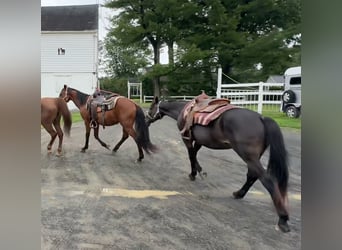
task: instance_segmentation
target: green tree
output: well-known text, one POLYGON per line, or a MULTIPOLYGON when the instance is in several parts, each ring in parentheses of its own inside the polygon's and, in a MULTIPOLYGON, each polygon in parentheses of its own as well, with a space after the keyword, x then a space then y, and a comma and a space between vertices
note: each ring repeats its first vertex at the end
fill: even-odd
MULTIPOLYGON (((216 79, 212 71, 219 64, 223 67, 223 72, 240 81, 261 81, 270 74, 282 74, 286 67, 300 64, 300 47, 301 43, 300 30, 301 9, 299 0, 195 0, 184 1, 176 0, 133 0, 129 1, 121 0, 107 2, 106 6, 122 11, 113 21, 113 28, 109 36, 114 39, 108 39, 109 44, 115 44, 114 48, 123 54, 117 59, 122 62, 118 67, 124 66, 125 69, 129 69, 135 61, 134 57, 144 57, 143 51, 151 55, 153 65, 145 76, 147 82, 153 79, 154 95, 160 95, 160 81, 161 77, 165 78, 167 87, 173 94, 182 92, 194 94, 199 89, 204 89, 210 92, 215 90, 216 79), (169 65, 160 65, 160 49, 164 46, 168 47, 169 55, 169 65)), ((135 69, 128 70, 124 74, 132 74, 135 69)))
MULTIPOLYGON (((104 5, 107 7, 122 11, 120 13, 114 21, 115 26, 112 33, 120 42, 120 44, 136 44, 138 43, 148 51, 150 45, 152 47, 153 57, 153 64, 160 64, 160 50, 162 43, 161 35, 162 36, 161 27, 159 23, 159 16, 157 12, 159 10, 157 5, 155 4, 161 1, 145 0, 134 0, 130 1, 122 0, 117 0, 113 1, 109 1, 104 5)), ((154 92, 158 95, 160 95, 159 77, 157 75, 154 80, 154 92)))
POLYGON ((282 74, 287 67, 300 65, 300 54, 301 36, 300 38, 301 6, 299 0, 245 0, 236 9, 236 14, 239 18, 238 29, 237 31, 245 34, 246 41, 236 57, 234 58, 232 70, 234 75, 238 78, 247 81, 265 79, 271 74, 282 74), (258 70, 257 65, 260 65, 262 68, 258 70))
MULTIPOLYGON (((106 50, 105 61, 107 68, 106 73, 111 76, 120 78, 123 77, 135 77, 138 75, 139 69, 144 68, 149 64, 147 59, 149 55, 144 45, 143 45, 127 34, 123 37, 121 32, 117 32, 117 31, 114 25, 109 31, 106 37, 104 42, 106 50)), ((126 19, 124 18, 117 21, 119 23, 124 23, 120 27, 124 28, 126 19)), ((113 24, 115 25, 115 21, 113 24)))

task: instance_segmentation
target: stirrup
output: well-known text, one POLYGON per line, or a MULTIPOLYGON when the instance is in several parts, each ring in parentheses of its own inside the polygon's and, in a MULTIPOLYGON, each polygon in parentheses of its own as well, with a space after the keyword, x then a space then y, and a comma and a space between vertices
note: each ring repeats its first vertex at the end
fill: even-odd
POLYGON ((187 136, 182 136, 183 139, 187 140, 191 140, 191 138, 187 136))
POLYGON ((187 140, 191 140, 191 134, 189 130, 188 135, 186 135, 185 131, 182 133, 181 134, 182 138, 187 140))

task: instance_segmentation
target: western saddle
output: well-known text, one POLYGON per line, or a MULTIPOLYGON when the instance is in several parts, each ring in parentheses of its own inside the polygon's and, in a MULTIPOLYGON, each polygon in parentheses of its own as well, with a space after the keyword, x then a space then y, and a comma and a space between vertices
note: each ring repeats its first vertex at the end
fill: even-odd
POLYGON ((105 128, 104 121, 105 116, 105 112, 114 108, 116 102, 116 98, 119 97, 119 94, 108 92, 110 94, 106 96, 105 95, 101 90, 97 89, 94 93, 95 94, 91 95, 87 103, 87 108, 89 112, 90 116, 90 127, 93 128, 97 128, 98 124, 98 112, 102 112, 102 120, 103 128, 105 128))
POLYGON ((184 139, 191 140, 192 136, 191 129, 194 123, 194 114, 204 112, 208 113, 212 112, 218 108, 226 105, 230 104, 230 100, 225 98, 211 99, 202 89, 202 93, 196 97, 190 102, 189 106, 185 107, 185 108, 183 112, 184 119, 185 121, 183 129, 181 130, 181 134, 184 139))

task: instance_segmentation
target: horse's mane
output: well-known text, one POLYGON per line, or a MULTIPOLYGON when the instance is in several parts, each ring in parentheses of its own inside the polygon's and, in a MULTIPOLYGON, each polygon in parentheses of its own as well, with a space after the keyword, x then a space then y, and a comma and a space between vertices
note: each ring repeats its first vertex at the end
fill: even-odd
POLYGON ((69 86, 68 91, 71 90, 75 91, 77 94, 77 99, 80 101, 81 105, 87 104, 86 103, 88 99, 89 95, 82 92, 76 89, 72 88, 71 89, 69 86))
POLYGON ((184 103, 189 102, 189 100, 185 100, 173 99, 166 99, 162 101, 169 102, 184 103))

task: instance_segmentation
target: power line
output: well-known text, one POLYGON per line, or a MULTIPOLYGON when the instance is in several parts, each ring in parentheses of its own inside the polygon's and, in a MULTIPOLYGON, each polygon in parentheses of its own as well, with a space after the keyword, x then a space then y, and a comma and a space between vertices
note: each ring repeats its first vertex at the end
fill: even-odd
POLYGON ((224 73, 222 71, 222 75, 223 75, 229 79, 236 83, 241 83, 237 81, 230 77, 224 73))

